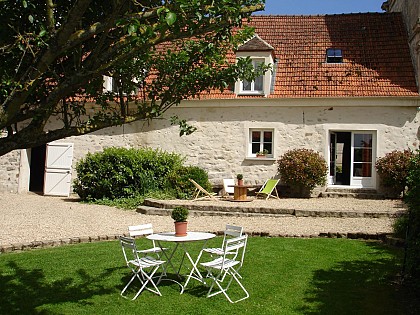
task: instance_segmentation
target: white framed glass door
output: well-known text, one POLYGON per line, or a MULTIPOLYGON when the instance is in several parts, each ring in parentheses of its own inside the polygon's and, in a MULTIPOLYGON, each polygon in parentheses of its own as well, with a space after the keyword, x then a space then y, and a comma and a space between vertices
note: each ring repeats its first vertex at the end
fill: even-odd
POLYGON ((374 157, 376 153, 374 149, 376 146, 376 135, 372 132, 352 132, 351 169, 351 186, 359 187, 368 188, 374 187, 375 182, 374 177, 374 157))
POLYGON ((328 184, 336 186, 349 186, 359 188, 371 188, 375 187, 375 178, 374 163, 376 155, 376 132, 372 131, 330 131, 329 136, 329 169, 328 184))

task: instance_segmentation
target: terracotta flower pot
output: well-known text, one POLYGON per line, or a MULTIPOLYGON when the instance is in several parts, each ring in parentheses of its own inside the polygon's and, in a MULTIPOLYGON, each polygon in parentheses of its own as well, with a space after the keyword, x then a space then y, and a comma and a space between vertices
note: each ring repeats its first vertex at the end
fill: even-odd
POLYGON ((179 237, 186 236, 187 236, 187 222, 175 222, 175 236, 179 237))
POLYGON ((244 184, 244 183, 243 179, 238 179, 238 183, 236 183, 240 186, 243 186, 244 184))

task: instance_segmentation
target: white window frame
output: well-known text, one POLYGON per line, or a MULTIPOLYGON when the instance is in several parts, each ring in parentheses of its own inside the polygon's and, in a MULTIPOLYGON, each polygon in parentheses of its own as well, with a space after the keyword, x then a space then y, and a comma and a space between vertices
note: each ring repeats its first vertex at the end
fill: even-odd
MULTIPOLYGON (((261 85, 262 83, 261 89, 255 89, 255 80, 250 82, 251 88, 250 90, 246 90, 244 89, 244 85, 245 79, 244 81, 240 81, 240 89, 239 93, 242 94, 264 94, 265 89, 264 74, 262 74, 257 78, 261 80, 261 85)), ((265 64, 265 59, 263 58, 252 58, 251 61, 254 68, 254 69, 258 67, 261 64, 265 64)))
POLYGON ((331 47, 326 50, 326 58, 325 62, 329 64, 340 64, 344 62, 342 49, 340 48, 335 48, 331 47), (334 54, 329 54, 329 52, 331 52, 334 54))
MULTIPOLYGON (((104 92, 111 92, 115 94, 117 94, 117 89, 115 88, 114 79, 113 77, 109 76, 103 76, 104 81, 103 86, 104 92)), ((139 91, 134 91, 129 95, 136 95, 138 92, 139 91)), ((132 82, 137 83, 138 83, 138 81, 135 77, 134 79, 133 77, 132 82)), ((126 93, 123 93, 123 95, 126 95, 126 93)))
POLYGON ((248 157, 254 158, 258 157, 256 155, 257 152, 261 151, 265 148, 266 148, 268 143, 264 141, 264 132, 271 132, 271 150, 269 150, 269 154, 265 157, 270 159, 274 157, 274 148, 275 138, 274 140, 275 134, 274 129, 270 128, 249 128, 248 145, 248 157), (253 140, 252 136, 253 132, 260 132, 260 136, 259 147, 258 151, 253 152, 253 140))

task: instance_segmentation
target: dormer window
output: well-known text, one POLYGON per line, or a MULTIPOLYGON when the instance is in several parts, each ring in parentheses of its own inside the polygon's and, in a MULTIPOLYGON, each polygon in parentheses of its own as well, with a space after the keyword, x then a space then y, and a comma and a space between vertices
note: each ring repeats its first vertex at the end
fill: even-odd
POLYGON ((343 61, 342 49, 333 48, 328 48, 326 52, 326 63, 342 63, 343 61))
MULTIPOLYGON (((236 52, 236 56, 238 59, 243 58, 250 58, 253 68, 256 69, 262 70, 261 66, 273 65, 275 58, 274 48, 268 43, 256 34, 255 34, 253 38, 237 48, 236 52)), ((237 81, 235 85, 235 94, 239 96, 241 95, 258 96, 258 97, 263 96, 267 97, 270 95, 272 79, 273 79, 273 71, 266 71, 251 81, 245 79, 237 81)))
MULTIPOLYGON (((263 93, 264 91, 264 75, 259 75, 254 81, 250 81, 244 80, 241 83, 241 92, 248 93, 263 93)), ((257 69, 260 65, 264 64, 264 59, 260 58, 262 59, 253 59, 252 62, 254 69, 257 69)))
MULTIPOLYGON (((137 79, 133 78, 130 85, 130 82, 124 82, 121 78, 117 78, 108 76, 103 76, 104 81, 103 86, 104 91, 107 92, 111 92, 115 94, 119 94, 119 89, 122 89, 125 84, 126 89, 130 89, 131 91, 132 92, 128 93, 132 95, 137 94, 138 90, 137 86, 136 86, 138 82, 137 79), (127 84, 129 85, 131 86, 127 86, 127 84)), ((123 96, 124 95, 128 94, 125 92, 123 92, 123 96)))

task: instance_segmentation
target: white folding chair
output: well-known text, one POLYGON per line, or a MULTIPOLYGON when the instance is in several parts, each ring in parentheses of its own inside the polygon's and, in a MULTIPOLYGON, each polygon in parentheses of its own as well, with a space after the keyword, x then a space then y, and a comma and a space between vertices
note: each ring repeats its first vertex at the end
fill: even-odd
POLYGON ((242 236, 243 232, 243 227, 239 226, 231 225, 227 224, 224 233, 224 237, 222 243, 222 247, 212 248, 205 248, 204 247, 203 252, 209 253, 211 256, 216 255, 220 256, 224 254, 224 251, 225 243, 227 239, 242 236))
POLYGON ((159 267, 165 263, 165 261, 155 259, 151 257, 139 257, 138 252, 134 238, 120 237, 120 241, 122 248, 123 253, 127 266, 132 271, 133 275, 120 294, 122 297, 127 298, 124 294, 133 281, 137 278, 141 282, 141 287, 135 295, 131 300, 136 299, 141 292, 145 289, 150 291, 160 296, 161 294, 157 286, 161 280, 163 273, 160 274, 156 283, 153 280, 155 274, 159 267), (146 286, 150 283, 152 288, 146 286))
POLYGON ((207 294, 208 298, 218 294, 223 293, 230 303, 236 303, 249 297, 249 294, 240 281, 243 277, 238 273, 243 264, 247 242, 247 235, 242 235, 242 236, 226 240, 223 255, 209 262, 201 263, 201 265, 207 269, 207 277, 211 279, 212 283, 207 294), (245 296, 234 301, 228 296, 227 292, 234 279, 245 294, 245 296), (218 287, 219 291, 212 292, 215 285, 218 287), (231 257, 232 253, 234 257, 231 257))
MULTIPOLYGON (((151 223, 147 223, 149 224, 143 224, 139 225, 131 226, 128 227, 130 237, 145 236, 152 234, 153 234, 153 228, 151 223)), ((138 249, 138 253, 143 254, 141 255, 146 256, 149 254, 156 254, 157 259, 160 259, 160 254, 163 250, 167 250, 169 248, 162 248, 158 246, 157 247, 154 240, 152 241, 153 247, 145 249, 139 250, 138 249)))
POLYGON ((234 189, 233 185, 235 185, 235 183, 234 179, 223 179, 223 191, 224 195, 229 195, 234 194, 234 189))

